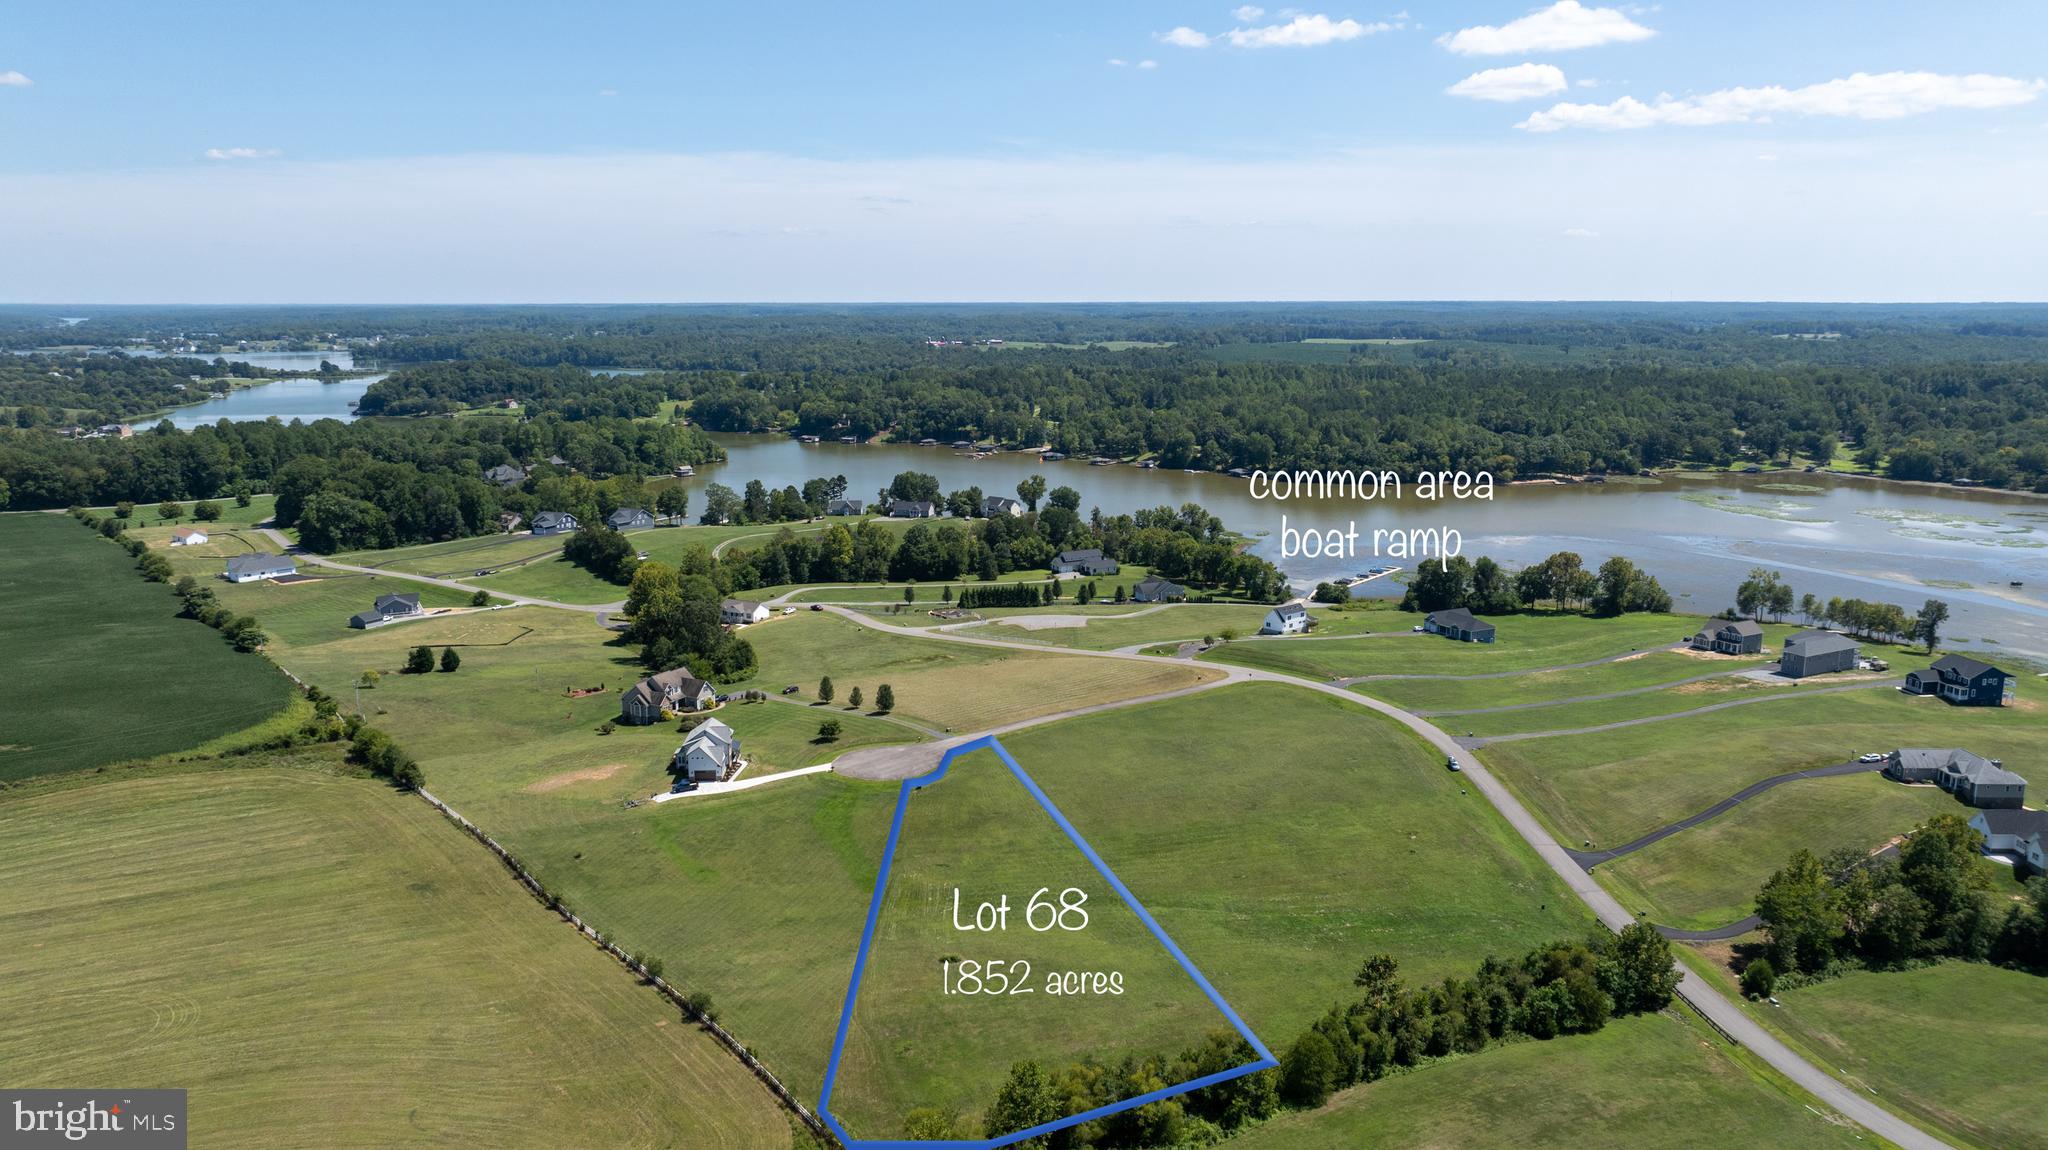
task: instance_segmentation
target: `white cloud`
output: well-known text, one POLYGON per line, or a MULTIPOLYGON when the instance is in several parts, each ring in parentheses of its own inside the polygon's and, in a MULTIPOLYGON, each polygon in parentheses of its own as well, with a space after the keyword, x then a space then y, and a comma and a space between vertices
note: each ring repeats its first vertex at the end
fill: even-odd
POLYGON ((1120 58, 1110 58, 1105 62, 1112 67, 1126 67, 1128 62, 1120 58))
POLYGON ((1777 86, 1727 89, 1696 96, 1678 97, 1662 94, 1649 104, 1627 96, 1608 104, 1559 103, 1515 125, 1532 132, 1552 132, 1574 127, 1611 130, 1766 122, 1776 115, 1819 116, 1871 120, 1886 120, 1950 109, 1995 109, 2031 103, 2048 87, 2044 81, 1979 74, 1958 76, 1924 72, 1892 72, 1879 74, 1856 73, 1849 77, 1791 89, 1777 86))
POLYGON ((602 98, 610 98, 619 96, 619 89, 607 87, 598 90, 597 95, 602 98))
POLYGON ((19 70, 8 70, 0 73, 0 87, 24 87, 33 85, 33 81, 19 70))
POLYGON ((1641 41, 1656 34, 1653 30, 1636 23, 1624 12, 1611 8, 1586 8, 1576 0, 1560 0, 1550 6, 1498 27, 1484 25, 1466 28, 1440 38, 1437 42, 1453 53, 1464 55, 1505 55, 1570 50, 1616 43, 1641 41))
POLYGON ((1364 36, 1391 31, 1394 25, 1383 22, 1364 24, 1349 18, 1333 22, 1326 14, 1296 15, 1287 23, 1262 26, 1234 28, 1223 34, 1233 46, 1243 48, 1282 47, 1310 47, 1356 39, 1364 36))
POLYGON ((1159 36, 1163 42, 1184 48, 1205 48, 1211 43, 1211 37, 1190 27, 1180 26, 1159 36))
POLYGON ((1598 238, 1599 234, 1596 230, 1584 227, 1568 227, 1563 230, 1562 235, 1569 238, 1580 239, 1598 238))
POLYGON ((1584 77, 1573 82, 1574 86, 1585 89, 1591 89, 1601 86, 1602 81, 1596 78, 1584 77))
POLYGON ((1497 102, 1510 102, 1547 96, 1567 90, 1568 85, 1561 69, 1549 64, 1523 63, 1515 66, 1481 71, 1473 74, 1446 89, 1447 94, 1466 98, 1497 102))
POLYGON ((1158 65, 1157 61, 1152 59, 1143 59, 1138 62, 1137 67, 1142 70, 1147 70, 1156 69, 1158 65))
POLYGON ((274 148, 231 147, 233 148, 208 148, 204 154, 208 160, 241 160, 274 158, 281 155, 281 150, 274 148))
POLYGON ((1264 16, 1266 10, 1258 6, 1244 5, 1233 10, 1232 15, 1238 22, 1249 24, 1264 16))

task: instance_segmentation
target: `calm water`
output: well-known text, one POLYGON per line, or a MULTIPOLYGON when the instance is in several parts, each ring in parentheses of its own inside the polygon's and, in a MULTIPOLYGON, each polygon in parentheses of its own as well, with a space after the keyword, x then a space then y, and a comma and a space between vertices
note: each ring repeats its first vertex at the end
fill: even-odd
POLYGON ((946 491, 975 484, 989 494, 1013 494, 1016 483, 1034 473, 1082 492, 1082 506, 1113 514, 1194 500, 1257 541, 1252 551, 1278 564, 1300 586, 1393 561, 1365 553, 1335 560, 1281 557, 1281 515, 1292 525, 1342 528, 1355 521, 1366 549, 1373 530, 1451 526, 1464 534, 1463 553, 1521 565, 1560 550, 1577 551, 1590 566, 1621 553, 1659 577, 1683 611, 1710 612, 1732 605, 1734 590, 1754 565, 1780 570, 1798 593, 1891 601, 1915 609, 1925 597, 1944 598, 1952 607, 1943 642, 2023 653, 2048 662, 2048 501, 1982 492, 1898 486, 1815 475, 1736 476, 1591 485, 1498 487, 1491 503, 1422 500, 1276 503, 1251 499, 1246 482, 1219 475, 1092 465, 1074 460, 1040 464, 1030 455, 1002 454, 978 460, 940 448, 799 443, 781 436, 718 436, 730 455, 727 464, 699 469, 696 484, 721 481, 736 489, 757 477, 772 488, 844 473, 852 495, 868 500, 899 471, 933 473, 946 491), (1811 490, 1772 490, 1776 484, 1811 490))
POLYGON ((274 416, 286 421, 297 419, 308 422, 325 417, 350 422, 357 416, 350 405, 362 397, 370 385, 384 376, 374 375, 327 382, 302 378, 286 379, 230 391, 225 398, 177 408, 162 416, 138 421, 136 427, 151 427, 166 418, 182 430, 212 424, 223 418, 232 421, 262 421, 274 416))

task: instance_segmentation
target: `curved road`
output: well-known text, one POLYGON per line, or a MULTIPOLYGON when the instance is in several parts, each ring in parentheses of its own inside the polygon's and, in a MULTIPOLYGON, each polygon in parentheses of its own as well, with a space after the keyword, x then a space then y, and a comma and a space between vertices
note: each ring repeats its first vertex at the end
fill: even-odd
MULTIPOLYGON (((1854 1091, 1792 1050, 1689 968, 1682 968, 1678 995, 1721 1030, 1834 1110, 1907 1150, 1952 1150, 1948 1145, 1854 1091)), ((1480 763, 1465 763, 1464 774, 1560 878, 1607 926, 1617 931, 1633 922, 1635 918, 1585 870, 1480 763)), ((1449 758, 1464 750, 1455 739, 1426 720, 1389 703, 1331 685, 1264 670, 1241 668, 1220 682, 1260 681, 1281 683, 1319 692, 1377 711, 1404 725, 1449 758)), ((827 609, 878 631, 995 647, 1043 651, 1042 645, 947 634, 935 635, 928 629, 895 626, 842 608, 827 609)), ((1171 662, 1167 658, 1134 653, 1072 650, 1071 654, 1149 662, 1171 662)))
POLYGON ((1669 836, 1707 821, 1755 796, 1785 783, 1805 779, 1832 777, 1879 771, 1885 764, 1850 762, 1778 775, 1757 782, 1695 815, 1658 829, 1622 846, 1608 850, 1586 851, 1567 849, 1567 853, 1583 867, 1589 870, 1596 865, 1635 852, 1669 836))

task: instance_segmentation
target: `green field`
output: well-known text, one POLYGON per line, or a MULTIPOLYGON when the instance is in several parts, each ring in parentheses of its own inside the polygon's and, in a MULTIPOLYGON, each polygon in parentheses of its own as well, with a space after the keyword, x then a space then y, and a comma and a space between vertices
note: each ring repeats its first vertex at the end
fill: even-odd
POLYGON ((1159 611, 1146 604, 1106 605, 1091 604, 1086 608, 1059 605, 1034 611, 987 611, 981 613, 993 622, 969 631, 969 635, 1087 650, 1106 650, 1177 640, 1198 640, 1232 628, 1240 634, 1254 633, 1270 608, 1260 605, 1206 604, 1172 604, 1159 611), (1085 626, 1031 629, 1004 620, 1035 614, 1087 614, 1091 619, 1085 626))
POLYGON ((1745 658, 1670 651, 1654 651, 1595 666, 1563 670, 1536 671, 1501 679, 1397 679, 1360 683, 1355 689, 1414 711, 1441 712, 1535 703, 1556 703, 1590 695, 1662 685, 1707 674, 1766 664, 1762 657, 1745 658))
POLYGON ((1659 923, 1684 929, 1712 929, 1752 914, 1756 892, 1796 849, 1807 848, 1822 856, 1839 846, 1873 850, 1938 813, 1971 813, 1935 787, 1908 787, 1871 774, 1794 781, 1760 794, 1716 818, 1600 866, 1595 872, 1624 904, 1659 923))
POLYGON ((9 605, 0 632, 10 687, 0 742, 0 782, 186 750, 232 732, 260 725, 284 708, 292 693, 290 683, 262 658, 233 651, 216 631, 179 616, 179 601, 168 587, 143 581, 126 552, 64 515, 0 514, 0 585, 9 589, 9 605))
POLYGON ((2023 692, 2019 706, 2004 708, 1950 707, 1931 697, 1912 697, 1881 688, 1812 697, 1795 703, 1768 703, 1586 735, 1491 744, 1478 754, 1568 844, 1590 839, 1597 845, 1614 846, 1701 810, 1761 779, 1792 771, 1844 762, 1862 752, 1908 747, 1959 746, 2016 764, 2048 759, 2048 730, 2023 692))
POLYGON ((1782 704, 1796 708, 1801 697, 1812 694, 1813 686, 1802 689, 1788 683, 1768 683, 1741 676, 1727 676, 1608 699, 1571 702, 1499 712, 1441 716, 1434 720, 1445 729, 1482 736, 1580 730, 1624 721, 1676 715, 1714 705, 1739 702, 1746 706, 1776 707, 1782 704))
POLYGON ((1810 1099, 1731 1050, 1695 1019, 1663 1014, 1618 1019, 1596 1034, 1520 1043, 1347 1090, 1319 1111, 1288 1113, 1232 1141, 1243 1150, 1327 1150, 1439 1148, 1523 1150, 1530 1147, 1569 1146, 1577 1150, 1687 1148, 1704 1145, 1788 1148, 1871 1146, 1871 1139, 1829 1122, 1810 1109, 1810 1099))
POLYGON ((560 553, 565 537, 557 536, 536 538, 526 533, 507 535, 497 534, 383 550, 351 552, 332 556, 337 562, 395 572, 465 580, 473 579, 476 570, 502 568, 560 553))
POLYGON ((1397 634, 1351 639, 1324 639, 1311 636, 1256 640, 1227 645, 1202 657, 1319 680, 1374 674, 1480 674, 1530 670, 1570 664, 1669 645, 1697 631, 1700 621, 1697 617, 1669 615, 1629 615, 1605 620, 1576 615, 1520 615, 1497 618, 1498 639, 1492 644, 1462 643, 1431 635, 1397 634))
MULTIPOLYGON (((275 495, 253 495, 249 507, 238 507, 234 498, 226 497, 215 500, 222 513, 220 519, 209 523, 200 523, 191 518, 195 501, 182 501, 183 516, 174 525, 192 526, 204 529, 246 527, 269 520, 274 513, 275 495)), ((127 523, 136 527, 164 524, 166 531, 174 522, 160 519, 157 503, 138 503, 127 523)), ((114 516, 115 509, 110 506, 90 509, 103 517, 114 516)))
POLYGON ((0 1079, 20 1088, 112 1083, 187 1088, 195 1142, 210 1146, 311 1147, 428 1144, 559 1147, 565 1135, 599 1145, 789 1147, 791 1126, 769 1095, 732 1056, 525 894, 490 855, 422 802, 373 781, 330 774, 331 751, 219 769, 53 788, 0 802, 0 931, 8 940, 7 977, 0 982, 0 1079))

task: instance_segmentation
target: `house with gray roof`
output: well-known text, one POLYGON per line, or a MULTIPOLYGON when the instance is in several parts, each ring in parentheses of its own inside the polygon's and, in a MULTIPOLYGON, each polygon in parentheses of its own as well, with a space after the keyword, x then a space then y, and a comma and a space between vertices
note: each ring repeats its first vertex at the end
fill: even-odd
POLYGON ((1859 645, 1847 637, 1834 632, 1813 630, 1796 633, 1785 641, 1779 662, 1779 675, 1790 678, 1802 678, 1812 675, 1856 669, 1859 645))
POLYGON ((1260 635, 1281 635, 1305 632, 1314 622, 1301 600, 1295 600, 1273 607, 1261 625, 1260 635))
POLYGON ((1495 625, 1477 619, 1466 608, 1452 608, 1429 613, 1422 626, 1425 632, 1441 635, 1458 641, 1488 643, 1494 642, 1496 635, 1495 625))
POLYGON ((349 626, 358 629, 365 629, 391 621, 422 615, 419 593, 386 593, 375 600, 372 608, 352 616, 349 621, 349 626))
POLYGON ((1113 559, 1106 557, 1099 548, 1064 550, 1056 556, 1049 568, 1055 573, 1076 573, 1089 576, 1104 576, 1117 574, 1120 569, 1119 564, 1113 559))
POLYGON ((227 560, 224 575, 227 580, 234 583, 257 581, 296 574, 296 562, 290 558, 265 552, 255 552, 249 554, 233 556, 227 560))
POLYGON ((615 510, 606 519, 607 526, 616 531, 650 528, 655 525, 653 516, 643 508, 631 507, 623 507, 615 510))
POLYGON ((486 481, 508 488, 519 486, 526 479, 526 473, 522 468, 508 464, 500 464, 485 471, 484 476, 486 481))
POLYGON ((1931 783, 1954 795, 1959 801, 1981 808, 2008 809, 2021 807, 2024 800, 2026 779, 2004 768, 2002 761, 1983 757, 1963 749, 1900 748, 1888 755, 1882 773, 1894 780, 1911 783, 1931 783))
POLYGON ((1968 824, 1986 838, 1984 849, 1987 853, 2030 854, 2039 850, 2042 838, 2048 835, 2048 811, 2009 808, 1979 811, 1968 824))
POLYGON ((1909 694, 1937 696, 1953 704, 1968 705, 2002 706, 2011 700, 2015 679, 2011 674, 1984 662, 1964 656, 1951 654, 1937 659, 1927 670, 1908 672, 1903 690, 1909 694))
POLYGON ((986 517, 1008 516, 1015 517, 1024 514, 1024 504, 1019 500, 998 495, 989 495, 984 498, 983 512, 986 517))
POLYGON ((864 502, 859 499, 840 498, 829 501, 826 510, 827 516, 857 516, 863 514, 864 502))
POLYGON ((716 718, 709 718, 691 730, 672 758, 671 768, 676 776, 674 791, 685 791, 703 783, 724 780, 746 764, 741 756, 741 742, 731 727, 716 718))
POLYGON ((1131 598, 1134 602, 1145 603, 1158 603, 1184 601, 1188 596, 1188 589, 1184 586, 1153 575, 1138 583, 1133 589, 1131 598))
POLYGON ((673 714, 707 709, 715 703, 715 692, 710 684, 691 675, 687 669, 680 668, 647 677, 621 695, 620 722, 630 725, 648 725, 661 720, 664 711, 673 714))
POLYGON ((940 516, 940 512, 936 505, 928 501, 895 500, 890 503, 888 511, 889 518, 931 518, 940 516))
POLYGON ((581 525, 574 515, 568 512, 550 511, 541 511, 536 514, 532 521, 531 534, 535 536, 550 536, 566 533, 574 533, 581 525))
POLYGON ((735 599, 724 599, 721 603, 721 622, 730 625, 744 625, 765 622, 773 613, 764 603, 735 599))
POLYGON ((1733 655, 1762 653, 1764 631, 1759 623, 1748 619, 1711 621, 1692 638, 1690 645, 1693 649, 1733 655))

